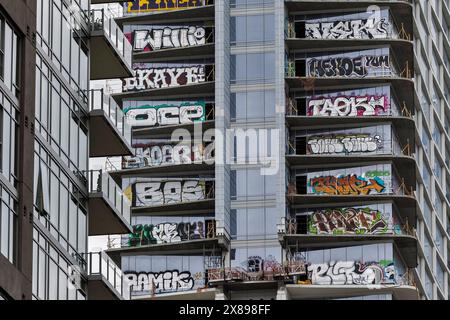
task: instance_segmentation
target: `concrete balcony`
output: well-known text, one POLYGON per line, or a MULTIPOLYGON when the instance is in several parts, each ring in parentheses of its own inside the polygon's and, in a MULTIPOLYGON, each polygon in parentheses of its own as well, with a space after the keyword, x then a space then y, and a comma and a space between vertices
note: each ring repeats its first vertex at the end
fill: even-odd
POLYGON ((130 300, 130 294, 128 280, 123 274, 120 268, 103 252, 99 252, 97 253, 91 253, 87 254, 88 270, 88 300, 130 300))
POLYGON ((132 155, 133 151, 131 144, 132 135, 131 128, 128 124, 124 114, 112 97, 104 94, 103 90, 90 90, 90 97, 89 129, 90 149, 90 157, 98 157, 115 156, 132 155))
POLYGON ((91 57, 90 65, 91 67, 91 80, 96 80, 131 77, 133 73, 131 67, 132 63, 132 47, 115 21, 112 14, 108 10, 102 9, 95 9, 90 11, 91 29, 90 47, 91 57))
POLYGON ((110 176, 107 172, 100 171, 89 171, 89 236, 132 233, 132 228, 130 224, 131 218, 131 204, 123 193, 121 189, 110 176))
POLYGON ((187 22, 191 23, 195 22, 210 21, 214 20, 215 15, 214 0, 204 0, 198 2, 198 6, 170 8, 161 8, 158 10, 149 11, 148 9, 139 12, 139 14, 133 14, 118 18, 116 20, 119 25, 130 24, 141 24, 164 25, 170 23, 183 23, 187 22))
POLYGON ((391 294, 395 300, 419 300, 419 295, 416 287, 409 285, 308 285, 288 284, 286 287, 287 299, 289 300, 334 299, 348 298, 355 297, 377 295, 391 294))

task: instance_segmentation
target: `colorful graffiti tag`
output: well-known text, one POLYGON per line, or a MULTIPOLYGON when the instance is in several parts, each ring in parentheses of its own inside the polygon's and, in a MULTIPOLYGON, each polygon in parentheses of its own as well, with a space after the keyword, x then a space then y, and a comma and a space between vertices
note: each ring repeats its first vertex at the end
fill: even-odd
POLYGON ((356 20, 328 22, 306 23, 305 26, 306 31, 305 34, 306 38, 311 39, 386 39, 388 36, 390 25, 385 19, 372 18, 364 20, 360 19, 356 20))
POLYGON ((133 194, 132 205, 135 207, 158 206, 156 205, 171 204, 186 202, 197 201, 205 199, 205 181, 193 180, 189 180, 185 181, 176 181, 154 182, 139 182, 132 185, 133 194))
POLYGON ((338 195, 362 195, 377 194, 385 192, 385 182, 378 177, 368 179, 354 174, 343 176, 323 176, 311 178, 308 183, 311 188, 313 193, 317 194, 338 195))
POLYGON ((339 209, 327 209, 314 212, 308 219, 308 234, 331 234, 335 235, 354 234, 384 234, 393 233, 393 230, 389 226, 391 222, 389 218, 381 213, 380 211, 369 208, 343 208, 339 209))
POLYGON ((173 10, 189 8, 196 7, 204 5, 205 1, 203 0, 134 0, 124 4, 127 13, 143 13, 157 11, 173 10))
POLYGON ((166 105, 168 104, 154 106, 148 105, 138 107, 126 108, 124 110, 129 124, 135 127, 139 126, 152 127, 160 125, 161 126, 184 124, 187 124, 195 122, 204 122, 206 118, 205 105, 205 101, 201 101, 194 103, 183 103, 178 106, 174 105, 166 105))
POLYGON ((185 27, 175 27, 153 28, 149 30, 137 30, 132 33, 130 41, 133 45, 133 49, 135 52, 148 51, 154 51, 164 49, 178 48, 202 45, 206 43, 206 32, 205 28, 197 26, 187 26, 185 27))
POLYGON ((308 154, 338 154, 345 153, 343 154, 354 153, 372 153, 383 148, 381 137, 377 135, 373 136, 366 134, 342 134, 336 135, 332 134, 327 136, 311 136, 307 138, 307 148, 308 154))
POLYGON ((317 58, 311 58, 307 60, 307 68, 308 76, 315 77, 365 77, 369 75, 369 70, 378 69, 390 69, 390 62, 389 55, 376 56, 366 55, 368 56, 350 57, 341 57, 317 58))
POLYGON ((308 276, 313 285, 359 285, 382 284, 395 284, 400 282, 396 269, 393 262, 388 260, 377 262, 369 262, 365 263, 352 261, 341 261, 319 264, 312 264, 308 266, 308 276))
MULTIPOLYGON (((204 239, 207 237, 206 230, 206 225, 213 222, 203 221, 198 221, 196 222, 168 223, 154 224, 140 224, 133 226, 133 233, 129 234, 127 245, 132 247, 146 245, 171 243, 175 243, 183 241, 204 239)), ((212 233, 210 236, 214 236, 212 233)))
POLYGON ((140 292, 155 293, 155 294, 167 292, 185 291, 193 289, 196 281, 189 271, 180 272, 179 270, 169 270, 155 273, 151 272, 143 272, 139 273, 131 272, 124 272, 129 282, 130 288, 133 293, 140 292))
POLYGON ((186 85, 202 83, 206 81, 206 77, 205 66, 199 65, 197 66, 165 68, 156 68, 144 69, 136 68, 134 71, 134 77, 125 79, 122 80, 123 92, 144 90, 149 89, 154 89, 176 87, 186 85))
POLYGON ((373 116, 388 114, 390 110, 389 99, 385 96, 348 96, 326 97, 313 97, 309 100, 307 114, 309 116, 373 116))

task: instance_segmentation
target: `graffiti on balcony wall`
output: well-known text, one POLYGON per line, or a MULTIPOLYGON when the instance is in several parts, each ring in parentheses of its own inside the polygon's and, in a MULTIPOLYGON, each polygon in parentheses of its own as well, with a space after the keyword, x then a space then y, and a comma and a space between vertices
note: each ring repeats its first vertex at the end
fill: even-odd
POLYGON ((389 260, 384 260, 379 262, 369 262, 365 263, 352 261, 334 261, 329 263, 317 264, 312 264, 308 266, 308 276, 313 285, 359 285, 382 284, 392 284, 397 283, 398 278, 396 269, 393 262, 389 260))
POLYGON ((205 160, 213 160, 214 143, 211 143, 205 146, 202 144, 193 145, 192 147, 189 145, 159 145, 141 148, 134 144, 133 147, 140 148, 136 150, 135 156, 127 156, 123 157, 122 166, 123 169, 128 169, 169 165, 190 164, 197 162, 201 162, 205 160))
POLYGON ((352 234, 385 234, 392 233, 392 228, 389 229, 390 219, 381 212, 370 208, 344 208, 340 209, 327 209, 314 212, 308 219, 308 232, 311 234, 331 234, 335 235, 352 234))
POLYGON ((206 231, 205 228, 205 221, 198 221, 196 222, 168 223, 154 224, 140 224, 133 226, 133 233, 129 234, 128 239, 128 246, 136 246, 156 244, 174 243, 183 241, 204 239, 206 231))
POLYGON ((390 109, 389 100, 387 96, 337 96, 339 97, 328 98, 322 97, 313 97, 309 100, 307 114, 309 116, 361 116, 375 116, 388 114, 390 109))
POLYGON ((155 105, 157 106, 147 105, 138 107, 126 108, 125 107, 124 112, 130 125, 135 127, 140 126, 151 127, 183 124, 187 124, 195 122, 204 122, 206 118, 205 105, 205 101, 200 101, 195 103, 184 103, 178 106, 174 105, 155 105))
POLYGON ((316 194, 339 195, 366 195, 383 193, 385 190, 385 182, 379 177, 367 178, 359 176, 355 174, 349 174, 351 175, 339 176, 323 176, 311 178, 308 184, 312 188, 312 192, 316 194))
POLYGON ((315 58, 311 58, 307 60, 307 64, 308 76, 317 77, 365 77, 369 75, 369 70, 378 69, 390 69, 389 55, 382 55, 380 56, 362 56, 351 58, 353 57, 333 57, 321 59, 315 58))
POLYGON ((163 68, 142 69, 138 68, 134 70, 134 77, 125 79, 122 80, 124 92, 151 89, 167 88, 200 83, 205 82, 205 66, 198 66, 163 68))
POLYGON ((126 13, 141 13, 157 11, 172 10, 190 8, 195 7, 202 6, 204 2, 203 0, 136 0, 125 3, 126 13))
POLYGON ((308 154, 319 154, 362 153, 360 152, 369 153, 374 152, 383 148, 381 137, 377 135, 373 136, 369 134, 338 134, 340 135, 314 136, 308 137, 307 144, 308 150, 308 154))
POLYGON ((185 202, 197 201, 205 199, 205 182, 197 180, 190 180, 186 181, 178 181, 156 182, 139 182, 132 185, 133 194, 132 205, 135 207, 158 206, 156 205, 171 204, 185 202))
POLYGON ((342 21, 328 22, 310 23, 306 23, 305 28, 306 38, 313 39, 387 39, 390 25, 385 19, 371 18, 373 19, 342 21))
POLYGON ((155 294, 167 292, 185 291, 193 289, 196 281, 189 271, 180 272, 179 270, 169 270, 156 273, 148 272, 134 273, 136 272, 124 272, 129 282, 131 291, 135 293, 140 292, 155 293, 155 294))
POLYGON ((161 29, 141 30, 136 30, 131 34, 132 38, 133 49, 135 52, 146 51, 154 51, 164 49, 178 48, 202 45, 206 44, 206 32, 205 28, 197 26, 189 26, 185 27, 165 27, 161 29))

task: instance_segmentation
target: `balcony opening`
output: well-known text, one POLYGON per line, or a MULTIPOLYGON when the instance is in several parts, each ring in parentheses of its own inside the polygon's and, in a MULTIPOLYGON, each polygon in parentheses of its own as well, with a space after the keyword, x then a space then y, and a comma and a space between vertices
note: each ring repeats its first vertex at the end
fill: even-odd
POLYGON ((296 101, 298 113, 299 116, 306 116, 307 112, 307 103, 306 98, 302 97, 304 98, 300 98, 296 99, 296 101))
POLYGON ((302 59, 295 61, 295 73, 296 77, 305 77, 306 75, 306 60, 302 59))
POLYGON ((307 176, 297 176, 296 179, 296 184, 297 194, 307 194, 307 176))
POLYGON ((304 21, 300 21, 302 22, 296 22, 295 25, 295 37, 298 38, 305 38, 306 34, 306 22, 304 21))
POLYGON ((296 155, 305 155, 307 154, 306 145, 306 137, 296 137, 296 155))
POLYGON ((301 216, 296 216, 296 226, 297 234, 307 234, 308 232, 308 215, 299 215, 301 216))

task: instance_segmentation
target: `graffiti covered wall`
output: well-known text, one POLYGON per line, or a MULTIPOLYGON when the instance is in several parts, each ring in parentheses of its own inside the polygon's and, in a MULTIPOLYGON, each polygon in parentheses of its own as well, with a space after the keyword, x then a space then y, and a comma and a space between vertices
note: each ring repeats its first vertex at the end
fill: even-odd
POLYGON ((389 37, 390 27, 390 23, 385 18, 372 18, 370 19, 360 19, 344 21, 324 22, 306 22, 305 27, 305 36, 309 39, 385 39, 389 37))
POLYGON ((173 255, 168 258, 168 256, 156 255, 140 255, 136 256, 122 256, 122 268, 126 276, 130 281, 131 294, 135 296, 142 295, 157 294, 190 290, 205 287, 205 258, 202 256, 181 256, 173 255))
POLYGON ((373 209, 369 207, 354 207, 350 208, 342 208, 318 210, 309 216, 308 221, 308 234, 331 234, 335 235, 354 234, 393 234, 392 219, 392 214, 385 214, 379 210, 373 209))
POLYGON ((307 111, 307 116, 338 116, 342 117, 346 116, 350 117, 357 116, 370 116, 385 115, 389 113, 390 109, 389 100, 388 96, 380 96, 370 95, 366 96, 352 95, 347 96, 325 97, 311 97, 308 102, 307 111))
POLYGON ((178 48, 202 45, 206 43, 206 31, 204 27, 196 26, 181 26, 179 27, 164 27, 156 28, 156 27, 146 30, 136 30, 129 35, 133 48, 134 52, 151 51, 165 49, 178 48))
POLYGON ((125 79, 122 80, 123 88, 123 92, 144 90, 149 89, 155 89, 175 87, 186 85, 202 83, 206 81, 205 65, 196 65, 198 66, 178 67, 162 67, 145 69, 139 68, 134 68, 134 77, 125 79))
POLYGON ((353 57, 349 54, 347 55, 331 56, 327 57, 311 58, 307 58, 307 76, 316 77, 359 77, 361 78, 369 76, 376 76, 385 75, 390 69, 390 59, 389 54, 377 55, 362 55, 353 57))
POLYGON ((339 134, 333 135, 309 136, 307 138, 307 154, 338 154, 361 153, 373 153, 383 148, 383 143, 381 138, 379 135, 361 134, 339 134))
POLYGON ((170 144, 162 145, 156 145, 148 147, 139 147, 139 145, 132 145, 136 148, 135 152, 135 156, 129 156, 123 157, 122 166, 123 169, 128 169, 159 166, 167 165, 190 164, 194 162, 201 162, 207 160, 213 161, 214 143, 211 143, 205 146, 201 144, 191 146, 189 145, 174 145, 170 144))
POLYGON ((152 293, 158 294, 159 293, 169 292, 186 291, 194 288, 195 280, 191 273, 188 271, 168 270, 166 271, 156 273, 152 272, 143 272, 139 273, 129 272, 125 272, 125 274, 130 283, 132 293, 141 292, 149 294, 152 293))
POLYGON ((193 222, 168 223, 152 224, 140 224, 133 226, 133 233, 129 234, 126 245, 131 247, 138 246, 156 244, 175 243, 183 241, 204 239, 208 237, 213 237, 215 234, 207 234, 206 225, 210 222, 203 220, 199 221, 193 222))
POLYGON ((397 274, 393 261, 387 260, 377 262, 369 262, 365 263, 352 261, 334 261, 329 263, 315 264, 308 265, 308 275, 313 285, 359 285, 382 284, 395 284, 400 282, 400 278, 397 274))
POLYGON ((308 193, 316 194, 335 195, 372 195, 391 192, 392 187, 391 166, 389 165, 380 165, 381 170, 376 166, 372 166, 343 170, 349 173, 338 172, 341 170, 334 170, 328 171, 330 174, 319 175, 316 173, 309 173, 307 177, 308 181, 308 193))
POLYGON ((155 105, 157 106, 147 105, 138 107, 124 108, 124 112, 130 125, 134 127, 141 126, 150 127, 171 125, 186 124, 196 122, 204 122, 206 118, 205 103, 203 100, 195 103, 183 103, 179 105, 155 105))
POLYGON ((132 188, 133 192, 132 207, 139 207, 154 206, 166 204, 171 204, 185 202, 197 201, 205 199, 205 182, 197 180, 189 180, 185 181, 176 181, 154 182, 140 182, 133 184, 132 188))
POLYGON ((145 13, 157 11, 173 10, 189 8, 196 7, 204 5, 205 1, 203 0, 133 0, 135 1, 125 2, 124 5, 125 11, 128 13, 145 13))

